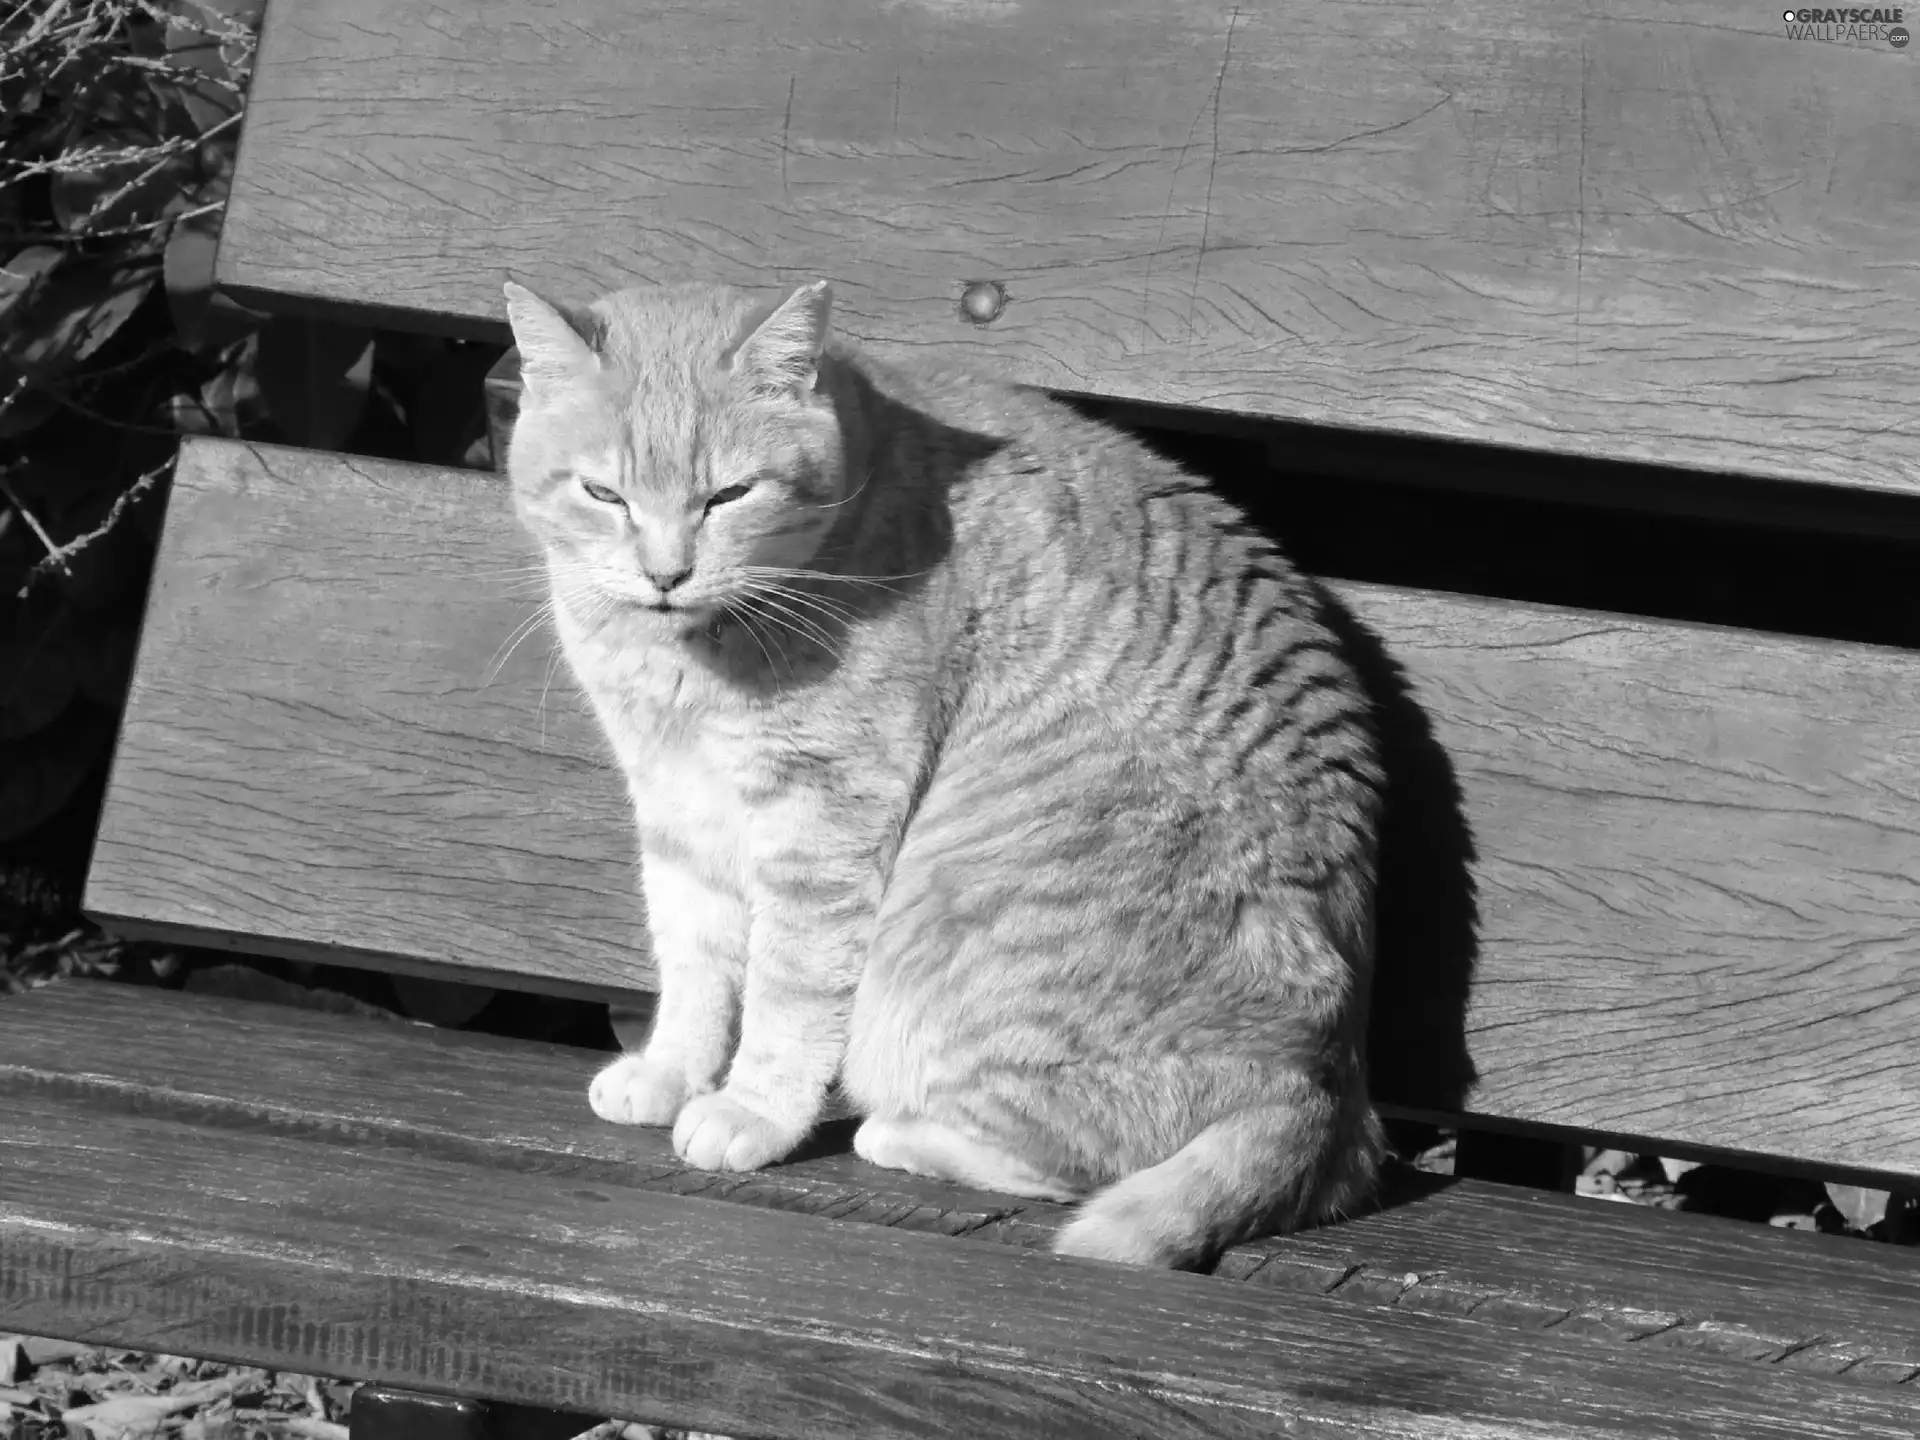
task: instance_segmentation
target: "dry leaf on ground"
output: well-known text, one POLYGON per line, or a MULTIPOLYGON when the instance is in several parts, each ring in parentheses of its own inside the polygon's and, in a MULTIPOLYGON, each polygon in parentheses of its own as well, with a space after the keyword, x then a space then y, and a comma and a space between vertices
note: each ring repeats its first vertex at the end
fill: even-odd
POLYGON ((164 1393, 120 1396, 101 1402, 65 1409, 59 1418, 69 1427, 83 1424, 95 1440, 133 1440, 154 1433, 167 1417, 200 1407, 231 1393, 242 1376, 235 1374, 183 1385, 164 1393))

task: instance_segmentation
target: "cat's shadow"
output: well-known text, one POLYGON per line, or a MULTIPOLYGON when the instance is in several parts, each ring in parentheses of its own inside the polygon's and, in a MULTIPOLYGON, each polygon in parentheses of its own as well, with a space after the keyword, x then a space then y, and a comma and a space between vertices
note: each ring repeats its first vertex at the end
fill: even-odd
POLYGON ((1323 619, 1337 637, 1374 703, 1387 782, 1379 864, 1376 961, 1368 1035, 1371 1086, 1375 1100, 1419 1112, 1455 1113, 1462 1108, 1478 1076, 1466 1040, 1466 1019, 1477 949, 1478 910, 1472 863, 1476 854, 1456 771, 1401 667, 1377 635, 1323 588, 1323 619))

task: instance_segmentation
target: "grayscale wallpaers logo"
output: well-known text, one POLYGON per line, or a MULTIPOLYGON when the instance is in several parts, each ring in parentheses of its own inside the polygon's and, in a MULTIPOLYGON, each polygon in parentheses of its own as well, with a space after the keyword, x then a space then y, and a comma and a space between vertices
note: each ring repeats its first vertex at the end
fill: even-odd
POLYGON ((1902 8, 1840 8, 1802 7, 1783 10, 1783 16, 1789 38, 1819 40, 1834 42, 1884 42, 1896 49, 1905 49, 1910 39, 1902 8))

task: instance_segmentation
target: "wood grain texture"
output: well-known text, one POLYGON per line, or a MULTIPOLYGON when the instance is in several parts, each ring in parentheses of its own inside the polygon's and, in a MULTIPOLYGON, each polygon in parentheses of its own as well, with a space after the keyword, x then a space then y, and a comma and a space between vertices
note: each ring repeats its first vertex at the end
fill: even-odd
POLYGON ((459 1163, 393 1143, 348 1143, 270 1123, 217 1129, 162 1113, 21 1087, 10 1090, 0 1130, 0 1325, 484 1397, 519 1400, 750 1435, 835 1436, 1337 1437, 1896 1437, 1920 1423, 1920 1393, 1673 1351, 1629 1351, 1406 1306, 1370 1313, 1333 1299, 1198 1276, 1141 1272, 992 1245, 653 1193, 606 1178, 459 1163))
POLYGON ((1540 0, 1406 7, 1138 0, 1066 7, 999 0, 650 3, 583 0, 552 8, 486 0, 450 12, 429 0, 306 0, 275 6, 260 56, 219 261, 221 282, 255 300, 502 336, 500 282, 510 276, 581 298, 632 280, 708 278, 755 284, 831 278, 842 328, 874 344, 965 352, 1052 389, 1914 494, 1920 487, 1910 412, 1920 320, 1920 64, 1886 43, 1790 40, 1778 9, 1744 0, 1615 0, 1581 8, 1540 0), (983 327, 960 317, 960 293, 980 278, 1006 287, 1005 313, 983 327))
MULTIPOLYGON (((1451 934, 1391 891, 1377 1012, 1397 1042, 1379 1053, 1383 1095, 1403 1105, 1658 1140, 1660 1153, 1737 1151, 1908 1179, 1920 1174, 1920 981, 1912 920, 1920 904, 1920 656, 1357 585, 1336 592, 1399 667, 1439 763, 1457 773, 1465 853, 1452 877, 1416 829, 1398 863, 1458 888, 1446 912, 1471 923, 1451 934), (1448 1017, 1420 996, 1423 973, 1471 966, 1465 1012, 1448 1017), (1436 1080, 1450 1024, 1478 1082, 1455 1092, 1436 1080)), ((88 910, 119 930, 599 994, 648 985, 624 793, 591 717, 542 637, 517 648, 489 685, 489 659, 531 609, 500 576, 525 560, 500 482, 490 476, 192 440, 175 483, 135 676, 87 890, 88 910)))
MULTIPOLYGON (((546 1177, 550 1185, 611 1184, 1027 1248, 1042 1247, 1067 1214, 1059 1206, 975 1192, 865 1165, 846 1152, 844 1126, 802 1160, 744 1177, 693 1171, 672 1157, 665 1133, 598 1122, 583 1103, 587 1079, 604 1057, 592 1052, 119 986, 67 983, 0 1006, 0 1110, 20 1095, 202 1127, 213 1146, 231 1129, 381 1149, 546 1177)), ((1328 1295, 1348 1306, 1471 1316, 1480 1322, 1834 1373, 1891 1384, 1920 1372, 1920 1253, 1829 1237, 1529 1192, 1514 1187, 1403 1176, 1385 1208, 1330 1227, 1241 1247, 1222 1258, 1217 1274, 1271 1288, 1328 1295)))
POLYGON ((104 914, 139 918, 160 934, 266 948, 298 958, 353 958, 486 982, 523 974, 563 991, 605 992, 649 985, 630 810, 614 763, 548 629, 513 642, 544 596, 544 582, 493 475, 347 460, 274 446, 189 447, 178 470, 136 669, 141 719, 123 731, 112 860, 95 869, 88 904, 104 914), (165 792, 194 794, 197 818, 182 831, 165 792))
MULTIPOLYGON (((1358 585, 1336 585, 1337 594, 1403 665, 1460 782, 1473 847, 1478 936, 1466 1030, 1478 1080, 1465 1106, 1470 1113, 1871 1166, 1920 1177, 1920 943, 1920 654, 1358 585)), ((1389 1097, 1418 1108, 1423 1097, 1406 1087, 1389 1097)))

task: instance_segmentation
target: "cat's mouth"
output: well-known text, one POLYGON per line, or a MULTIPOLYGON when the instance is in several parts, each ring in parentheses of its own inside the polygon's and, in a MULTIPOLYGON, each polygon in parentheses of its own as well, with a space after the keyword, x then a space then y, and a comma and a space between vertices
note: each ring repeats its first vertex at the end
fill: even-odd
POLYGON ((697 629, 706 625, 712 617, 714 607, 705 601, 654 598, 632 601, 632 608, 664 623, 676 623, 684 628, 697 629))
POLYGON ((685 615, 703 608, 702 602, 696 598, 677 595, 664 595, 657 591, 643 595, 636 587, 620 586, 612 588, 612 595, 630 609, 661 615, 685 615))
POLYGON ((706 597, 679 593, 663 594, 658 591, 642 594, 637 586, 619 584, 603 586, 604 590, 629 613, 637 612, 666 619, 699 621, 712 609, 712 601, 706 597))

